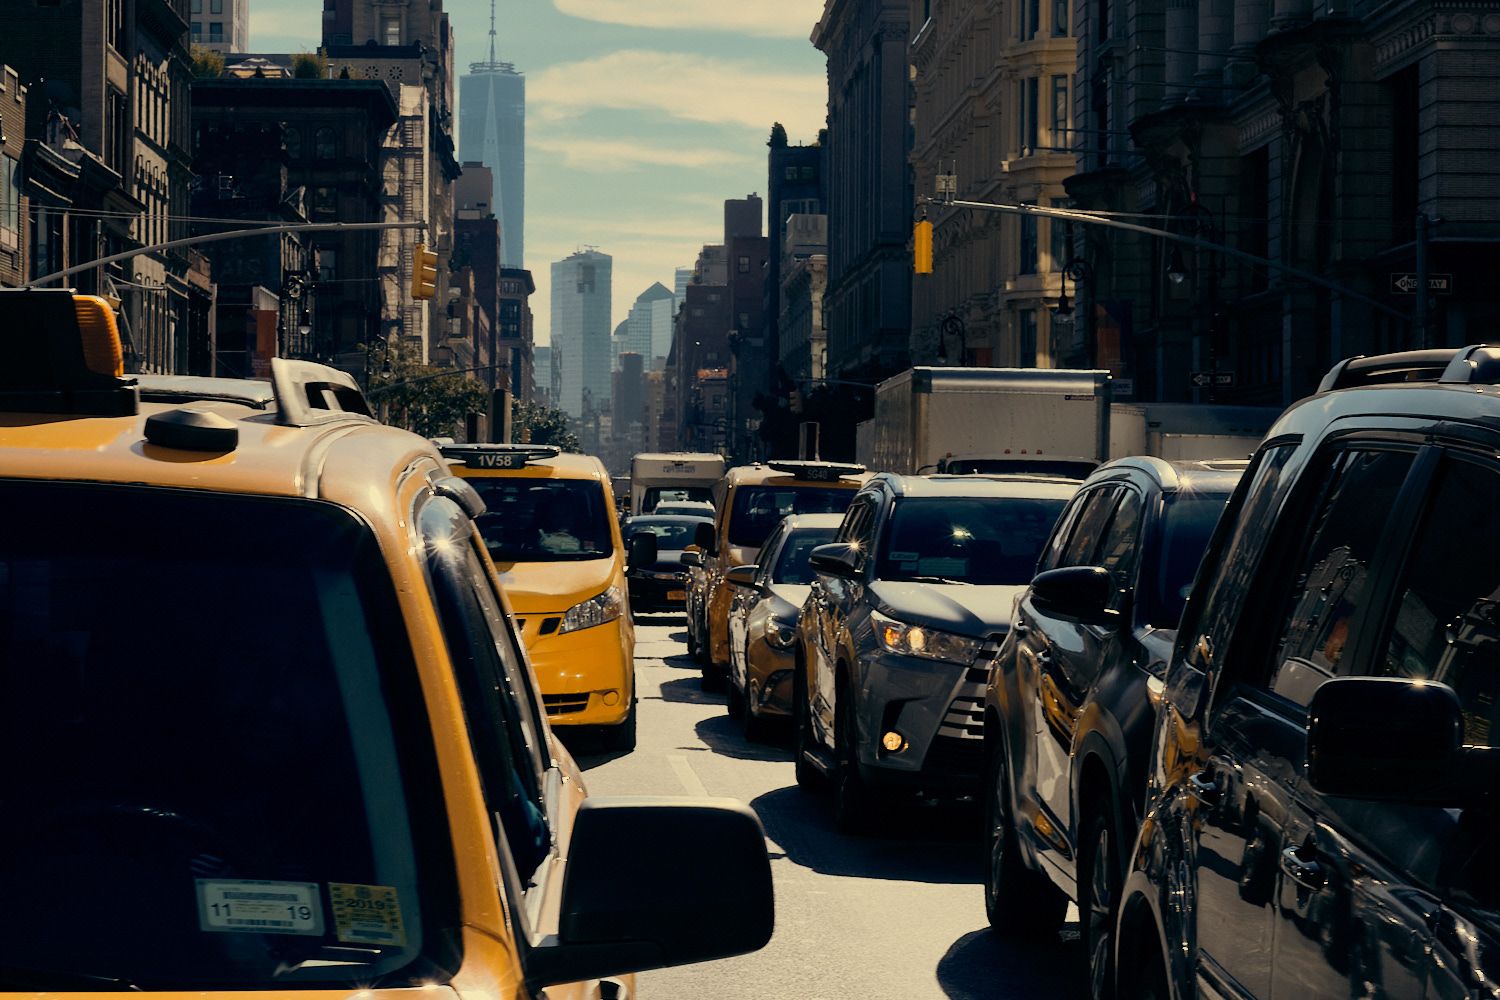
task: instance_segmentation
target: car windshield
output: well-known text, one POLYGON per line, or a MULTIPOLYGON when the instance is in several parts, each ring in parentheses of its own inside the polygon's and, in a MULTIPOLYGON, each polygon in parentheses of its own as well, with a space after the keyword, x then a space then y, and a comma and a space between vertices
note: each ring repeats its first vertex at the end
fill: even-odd
POLYGON ((469 480, 484 500, 487 510, 477 521, 493 560, 504 563, 590 560, 611 557, 614 551, 602 484, 592 480, 576 480, 484 477, 469 480))
POLYGON ((729 543, 738 546, 759 548, 782 518, 794 514, 843 513, 854 495, 852 484, 849 488, 805 486, 775 486, 771 485, 743 486, 736 490, 727 534, 729 543))
POLYGON ((1146 581, 1146 620, 1157 627, 1176 628, 1210 537, 1228 500, 1228 493, 1174 493, 1167 497, 1159 529, 1159 543, 1151 548, 1155 553, 1155 567, 1146 581))
POLYGON ((658 549, 666 551, 681 551, 693 543, 698 524, 712 524, 709 519, 661 518, 630 518, 625 522, 624 529, 627 535, 649 532, 657 537, 658 549))
POLYGON ((809 557, 812 549, 832 541, 838 529, 831 526, 827 528, 801 528, 791 533, 782 547, 772 574, 772 582, 777 584, 810 585, 815 575, 809 564, 809 557))
POLYGON ((1062 499, 1014 498, 1010 497, 962 498, 912 498, 898 502, 877 567, 877 578, 884 580, 937 581, 987 585, 1023 585, 1031 581, 1043 545, 1066 502, 1062 499))
POLYGON ((0 683, 3 687, 0 880, 8 905, 0 909, 0 991, 255 989, 414 986, 456 966, 457 914, 434 752, 394 588, 370 531, 343 509, 322 503, 137 488, 0 482, 0 515, 14 527, 0 542, 0 683))
POLYGON ((1005 474, 1055 476, 1084 480, 1097 468, 1097 463, 1079 460, 1007 459, 960 459, 949 459, 945 464, 944 471, 949 474, 1007 475, 1005 474))
POLYGON ((650 487, 645 490, 642 505, 645 512, 655 511, 661 504, 668 504, 688 502, 712 502, 712 492, 710 487, 650 487))

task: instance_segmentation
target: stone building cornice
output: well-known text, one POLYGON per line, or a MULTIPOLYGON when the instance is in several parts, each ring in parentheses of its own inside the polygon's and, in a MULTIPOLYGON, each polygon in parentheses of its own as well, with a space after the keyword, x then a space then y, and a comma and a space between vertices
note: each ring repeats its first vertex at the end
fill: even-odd
POLYGON ((1399 69, 1416 51, 1436 40, 1453 41, 1476 40, 1500 41, 1500 13, 1492 2, 1481 0, 1453 0, 1447 3, 1418 5, 1416 9, 1393 6, 1393 17, 1378 26, 1372 35, 1377 73, 1399 69))

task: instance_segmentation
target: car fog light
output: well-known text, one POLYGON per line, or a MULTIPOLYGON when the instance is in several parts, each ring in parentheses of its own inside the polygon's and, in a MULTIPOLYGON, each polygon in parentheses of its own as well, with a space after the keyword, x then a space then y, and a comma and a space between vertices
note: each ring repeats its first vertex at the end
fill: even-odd
POLYGON ((618 690, 608 690, 603 693, 602 698, 605 705, 612 707, 618 704, 620 700, 620 696, 618 690))
POLYGON ((906 740, 898 731, 887 731, 882 738, 882 745, 886 751, 893 753, 900 752, 906 748, 906 740))

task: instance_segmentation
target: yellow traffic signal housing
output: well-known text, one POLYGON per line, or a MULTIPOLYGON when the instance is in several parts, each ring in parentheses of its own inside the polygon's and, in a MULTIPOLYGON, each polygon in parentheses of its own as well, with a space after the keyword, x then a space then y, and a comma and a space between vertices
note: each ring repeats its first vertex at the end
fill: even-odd
POLYGON ((933 225, 928 219, 922 219, 915 224, 913 241, 914 263, 914 274, 929 275, 933 273, 933 225))
POLYGON ((436 296, 438 275, 438 255, 419 242, 415 248, 411 290, 411 297, 416 300, 431 300, 436 296))

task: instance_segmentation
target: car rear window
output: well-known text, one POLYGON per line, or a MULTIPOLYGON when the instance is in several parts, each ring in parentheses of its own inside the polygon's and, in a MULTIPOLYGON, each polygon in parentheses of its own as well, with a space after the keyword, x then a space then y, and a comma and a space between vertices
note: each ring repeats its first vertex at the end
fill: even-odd
POLYGON ((878 579, 895 581, 946 582, 991 585, 1024 585, 1032 579, 1041 551, 1066 503, 1064 499, 944 497, 900 500, 887 530, 876 572, 878 579))
POLYGON ((852 488, 761 485, 739 487, 735 492, 727 533, 729 543, 737 546, 759 548, 782 518, 794 514, 841 513, 847 509, 855 493, 852 488))
POLYGON ((669 520, 646 517, 628 519, 624 524, 624 533, 630 535, 649 532, 657 537, 659 549, 669 551, 680 551, 693 544, 698 525, 712 522, 706 518, 691 520, 674 519, 669 520))
POLYGON ((614 550, 602 483, 592 480, 481 477, 469 480, 484 500, 487 510, 477 521, 492 558, 497 562, 541 562, 589 560, 613 557, 614 550))
POLYGON ((792 532, 781 548, 772 577, 772 583, 798 585, 810 585, 816 575, 810 566, 810 553, 814 548, 832 541, 838 530, 835 525, 825 528, 802 528, 792 532))
POLYGON ((141 488, 0 482, 0 516, 9 528, 0 539, 0 802, 0 881, 9 904, 0 909, 0 991, 412 986, 458 966, 451 860, 431 739, 391 579, 367 526, 332 504, 141 488))

